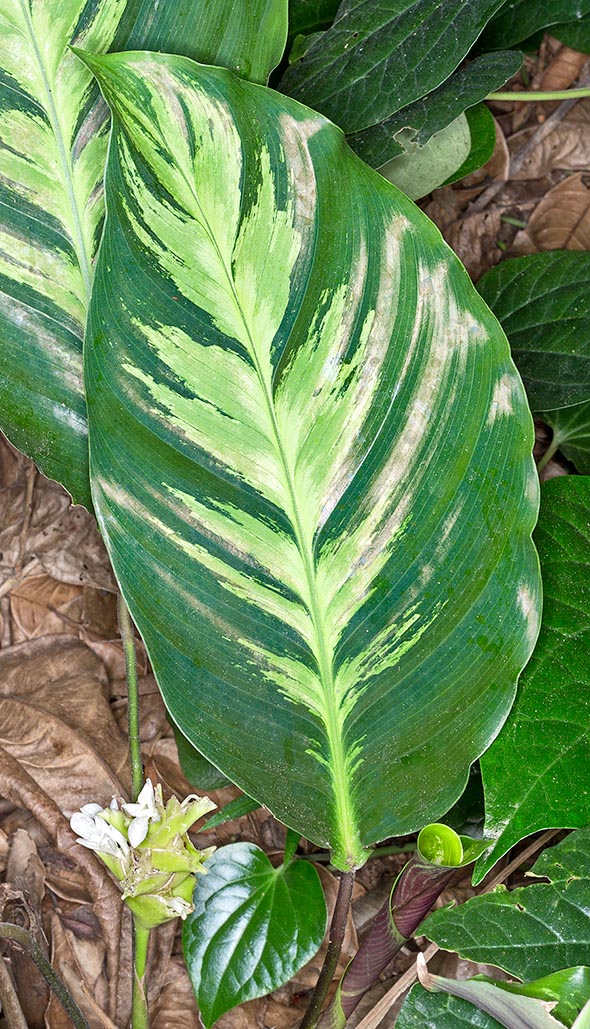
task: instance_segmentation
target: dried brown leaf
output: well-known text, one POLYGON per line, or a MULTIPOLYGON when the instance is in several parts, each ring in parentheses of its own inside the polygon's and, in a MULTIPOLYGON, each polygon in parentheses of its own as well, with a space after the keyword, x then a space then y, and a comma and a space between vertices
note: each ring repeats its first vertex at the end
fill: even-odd
POLYGON ((27 563, 32 557, 37 557, 46 572, 55 579, 76 584, 85 584, 114 591, 115 583, 107 553, 97 529, 94 517, 80 507, 72 507, 68 494, 57 484, 35 472, 31 496, 31 462, 12 448, 4 438, 0 436, 0 567, 7 574, 27 563))
POLYGON ((547 92, 567 89, 576 81, 588 56, 566 46, 561 46, 546 68, 540 80, 540 89, 547 92))
MULTIPOLYGON (((77 938, 71 931, 64 929, 55 911, 51 916, 51 933, 52 945, 51 962, 86 1017, 92 1029, 103 1029, 107 1026, 112 1027, 113 1023, 103 1014, 108 1005, 109 986, 104 972, 105 948, 103 941, 97 938, 91 940, 77 938)), ((46 1017, 48 1029, 71 1029, 71 1020, 53 993, 47 1011, 46 1017)))
POLYGON ((106 698, 107 682, 103 666, 89 648, 79 641, 57 636, 35 640, 9 648, 0 654, 0 746, 16 760, 59 805, 67 816, 91 799, 106 804, 114 793, 125 792, 121 780, 127 779, 127 747, 117 729, 106 698))
POLYGON ((82 587, 53 579, 45 573, 28 576, 10 592, 11 612, 13 623, 13 643, 18 643, 31 638, 55 634, 76 635, 75 618, 79 623, 82 612, 82 587))
POLYGON ((446 241, 457 254, 475 281, 486 271, 500 261, 502 254, 496 243, 501 229, 501 211, 497 209, 487 210, 450 220, 441 215, 440 204, 434 199, 425 209, 427 214, 440 228, 446 241))
MULTIPOLYGON (((155 1002, 150 1009, 150 1020, 152 1025, 158 1029, 199 1029, 200 1023, 197 1006, 183 959, 179 956, 175 956, 168 962, 161 990, 155 1002)), ((219 1029, 219 1021, 216 1028, 219 1029)))
POLYGON ((536 207, 528 222, 526 232, 519 235, 515 241, 514 252, 523 253, 522 245, 525 241, 532 249, 526 252, 557 249, 590 250, 590 192, 582 181, 581 175, 577 174, 565 179, 547 193, 543 200, 536 207))
MULTIPOLYGON (((20 925, 30 931, 42 951, 47 955, 47 944, 42 930, 40 905, 43 889, 44 874, 33 844, 22 829, 17 832, 16 853, 14 842, 11 854, 12 872, 17 872, 17 882, 9 881, 0 885, 0 920, 20 925), (20 856, 25 864, 21 870, 15 867, 20 856), (34 894, 29 893, 24 885, 27 880, 30 884, 34 894)), ((19 948, 6 944, 4 948, 10 956, 11 968, 20 1003, 30 1029, 43 1029, 45 1012, 49 998, 49 991, 46 981, 26 953, 19 948)))
MULTIPOLYGON (((590 104, 586 101, 580 101, 567 114, 563 120, 556 123, 549 134, 540 140, 517 171, 512 174, 513 179, 525 180, 544 177, 557 170, 576 171, 586 171, 590 165, 590 104)), ((508 144, 511 156, 523 149, 538 129, 538 125, 533 125, 511 136, 508 144)))

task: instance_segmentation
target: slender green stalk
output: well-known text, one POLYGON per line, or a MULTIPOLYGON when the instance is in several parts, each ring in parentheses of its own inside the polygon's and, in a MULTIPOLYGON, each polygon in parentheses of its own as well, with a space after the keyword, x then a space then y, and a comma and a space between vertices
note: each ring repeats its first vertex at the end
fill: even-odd
POLYGON ((62 980, 47 959, 30 932, 20 926, 0 921, 0 939, 5 939, 17 943, 27 952, 41 973, 44 977, 67 1013, 76 1029, 90 1029, 90 1026, 62 980))
POLYGON ((558 450, 560 443, 554 439, 549 445, 547 449, 537 464, 537 472, 540 474, 558 450))
POLYGON ((509 91, 491 92, 486 98, 487 100, 508 101, 516 100, 529 102, 542 101, 553 101, 585 98, 590 96, 590 88, 581 88, 579 89, 572 89, 552 91, 509 91))
POLYGON ((334 977, 344 938, 355 876, 355 871, 342 873, 337 897, 330 928, 328 947, 322 968, 307 1010, 300 1025, 299 1029, 313 1029, 317 1026, 329 987, 334 977))
MULTIPOLYGON (((118 611, 119 627, 124 649, 127 682, 128 704, 128 741, 132 780, 132 801, 136 801, 144 782, 144 776, 140 738, 139 696, 134 632, 129 612, 121 593, 118 594, 118 611)), ((132 1029, 149 1029, 149 1016, 145 976, 150 932, 133 919, 133 973, 132 996, 132 1029)))
POLYGON ((150 931, 142 926, 134 918, 133 927, 133 943, 134 975, 132 997, 132 1029, 149 1029, 149 1017, 147 995, 146 970, 149 939, 150 931))
POLYGON ((132 801, 136 801, 143 785, 144 776, 140 740, 139 699, 135 645, 135 641, 132 624, 128 609, 122 596, 119 592, 118 599, 118 616, 120 633, 124 648, 127 682, 128 704, 128 736, 132 781, 132 801))

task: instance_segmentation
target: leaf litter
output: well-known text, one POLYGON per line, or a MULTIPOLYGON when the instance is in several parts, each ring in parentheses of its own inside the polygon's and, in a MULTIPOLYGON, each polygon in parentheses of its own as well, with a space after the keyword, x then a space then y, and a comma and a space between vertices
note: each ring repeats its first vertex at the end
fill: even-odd
MULTIPOLYGON (((93 516, 71 503, 68 493, 39 474, 32 463, 0 437, 0 916, 27 925, 74 995, 93 1029, 123 1027, 129 1019, 131 969, 130 920, 110 875, 93 854, 76 845, 68 823, 69 814, 90 799, 107 804, 113 793, 128 794, 125 664, 116 618, 116 584, 93 516)), ((491 104, 496 121, 496 148, 486 166, 455 185, 438 189, 421 203, 476 280, 504 257, 557 248, 590 250, 590 101, 579 102, 545 131, 542 127, 558 106, 514 101, 491 104)), ((233 786, 205 792, 186 780, 179 764, 174 736, 141 641, 137 640, 141 704, 141 735, 146 774, 163 784, 165 795, 207 792, 221 808, 240 794, 233 786)), ((151 949, 150 1008, 152 1024, 160 1029, 198 1029, 198 1012, 184 965, 178 929, 171 923, 154 931, 151 949)), ((327 940, 319 953, 291 982, 271 995, 226 1013, 217 1029, 291 1029, 299 1023, 323 959, 327 940)), ((372 859, 359 873, 339 971, 355 952, 356 936, 382 902, 407 856, 398 854, 372 859)), ((71 1023, 25 955, 4 949, 30 1029, 65 1029, 71 1023)), ((529 83, 542 89, 567 89, 583 75, 588 59, 546 36, 537 56, 525 58, 529 83)), ((203 833, 198 844, 221 846, 239 839, 255 842, 279 863, 284 842, 284 828, 263 808, 203 833)), ((420 941, 410 941, 384 974, 352 1021, 359 1022, 399 976, 413 967, 420 941)), ((464 977, 485 967, 459 968, 460 959, 447 957, 430 963, 431 970, 464 977)), ((468 872, 462 872, 439 902, 460 901, 470 889, 468 872)), ((337 879, 327 867, 317 862, 329 909, 335 902, 337 879)), ((573 470, 559 454, 544 469, 543 478, 573 470)), ((536 457, 545 451, 552 433, 538 421, 536 457)), ((392 1027, 403 997, 399 997, 380 1025, 392 1027)), ((302 840, 302 853, 315 849, 302 840)), ((525 88, 518 78, 512 88, 525 88)))

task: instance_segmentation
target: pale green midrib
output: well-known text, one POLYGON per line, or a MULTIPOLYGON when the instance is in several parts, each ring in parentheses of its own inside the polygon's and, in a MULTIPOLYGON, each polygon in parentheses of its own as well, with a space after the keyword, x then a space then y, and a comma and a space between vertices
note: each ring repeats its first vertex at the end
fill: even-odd
POLYGON ((86 249, 80 213, 76 198, 71 161, 65 144, 63 128, 55 105, 52 86, 36 39, 28 0, 19 0, 26 22, 30 39, 41 74, 46 93, 46 104, 45 109, 56 141, 59 159, 62 167, 63 181, 72 216, 72 240, 82 275, 85 293, 83 300, 84 309, 87 310, 92 286, 92 275, 91 258, 86 249))
POLYGON ((344 851, 347 857, 358 858, 361 848, 349 786, 346 757, 342 742, 337 712, 338 708, 333 671, 333 663, 327 643, 324 618, 319 601, 311 543, 306 540, 298 507, 295 486, 286 457, 276 417, 271 390, 262 372, 252 332, 239 298, 231 272, 219 247, 208 218, 194 189, 194 185, 181 167, 181 173, 195 201, 203 220, 203 225, 225 273, 232 296, 244 327, 254 360, 256 374, 262 387, 288 492, 293 514, 292 523, 298 548, 302 557, 310 602, 308 609, 316 638, 318 667, 320 678, 327 700, 325 715, 328 742, 332 759, 331 769, 336 807, 339 815, 338 824, 344 851))

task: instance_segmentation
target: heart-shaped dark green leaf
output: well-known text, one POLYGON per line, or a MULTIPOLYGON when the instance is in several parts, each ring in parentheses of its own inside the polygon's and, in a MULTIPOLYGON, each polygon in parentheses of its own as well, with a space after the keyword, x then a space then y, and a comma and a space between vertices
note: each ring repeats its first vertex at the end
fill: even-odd
POLYGON ((590 12, 590 0, 507 0, 487 28, 481 40, 481 45, 488 49, 497 49, 507 46, 512 46, 526 39, 538 30, 563 22, 581 18, 590 12))
POLYGON ((207 1029, 228 1010, 244 1002, 267 994, 290 980, 319 950, 326 928, 326 905, 317 870, 310 862, 297 859, 274 869, 264 851, 250 843, 237 843, 218 849, 206 864, 208 875, 198 878, 194 896, 195 910, 184 922, 183 939, 185 959, 203 1022, 207 1029))
MULTIPOLYGON (((434 134, 442 130, 459 116, 484 100, 489 93, 501 87, 519 68, 522 63, 522 54, 515 52, 503 52, 484 55, 457 70, 440 86, 422 98, 404 107, 393 116, 361 132, 350 135, 348 140, 353 149, 370 165, 379 169, 385 162, 407 151, 409 142, 422 147, 434 134)), ((489 121, 494 121, 488 111, 489 121)))
POLYGON ((561 42, 565 45, 580 52, 586 53, 590 53, 590 15, 578 20, 559 25, 555 25, 552 29, 552 34, 561 42))
POLYGON ((294 36, 298 34, 310 34, 326 28, 332 23, 337 12, 340 0, 289 0, 289 35, 294 36))
POLYGON ((477 877, 479 881, 493 865, 518 840, 538 830, 555 827, 580 827, 590 824, 590 546, 590 477, 569 476, 552 480, 543 486, 540 518, 535 535, 543 572, 545 598, 542 628, 537 648, 521 679, 516 702, 504 728, 480 762, 486 798, 486 837, 496 839, 492 851, 478 862, 477 877))
POLYGON ((301 101, 319 110, 340 125, 347 134, 355 133, 381 122, 442 84, 460 64, 490 18, 501 5, 502 0, 427 0, 403 0, 394 4, 370 3, 365 0, 342 0, 333 26, 315 40, 302 59, 290 66, 281 82, 281 89, 301 101))
POLYGON ((565 968, 590 965, 590 829, 581 829, 541 855, 533 869, 533 875, 547 877, 550 881, 516 889, 510 892, 504 889, 476 897, 457 907, 445 908, 431 914, 421 925, 420 932, 446 950, 455 951, 465 958, 478 962, 492 964, 523 980, 534 980, 565 968))
POLYGON ((103 217, 102 183, 108 138, 108 113, 88 70, 67 47, 71 43, 97 53, 113 48, 169 50, 214 63, 230 63, 261 82, 280 59, 287 32, 287 0, 184 0, 2 0, 0 15, 0 331, 0 427, 15 445, 32 457, 45 474, 63 483, 76 501, 90 507, 86 411, 82 375, 82 340, 93 275, 94 258, 103 217))
POLYGON ((406 198, 352 154, 334 125, 288 98, 180 58, 134 54, 91 59, 116 114, 106 184, 110 212, 97 270, 86 349, 94 498, 119 581, 147 646, 169 710, 187 737, 233 781, 299 833, 331 849, 341 869, 364 863, 369 845, 437 819, 460 795, 472 761, 488 746, 511 708, 516 678, 537 637, 539 603, 538 566, 530 538, 539 489, 530 454, 532 430, 524 393, 497 324, 434 226, 406 198))
POLYGON ((579 403, 590 399, 590 254, 574 251, 550 251, 505 261, 489 271, 479 280, 477 288, 498 318, 510 342, 514 359, 523 378, 532 411, 548 411, 579 403))

